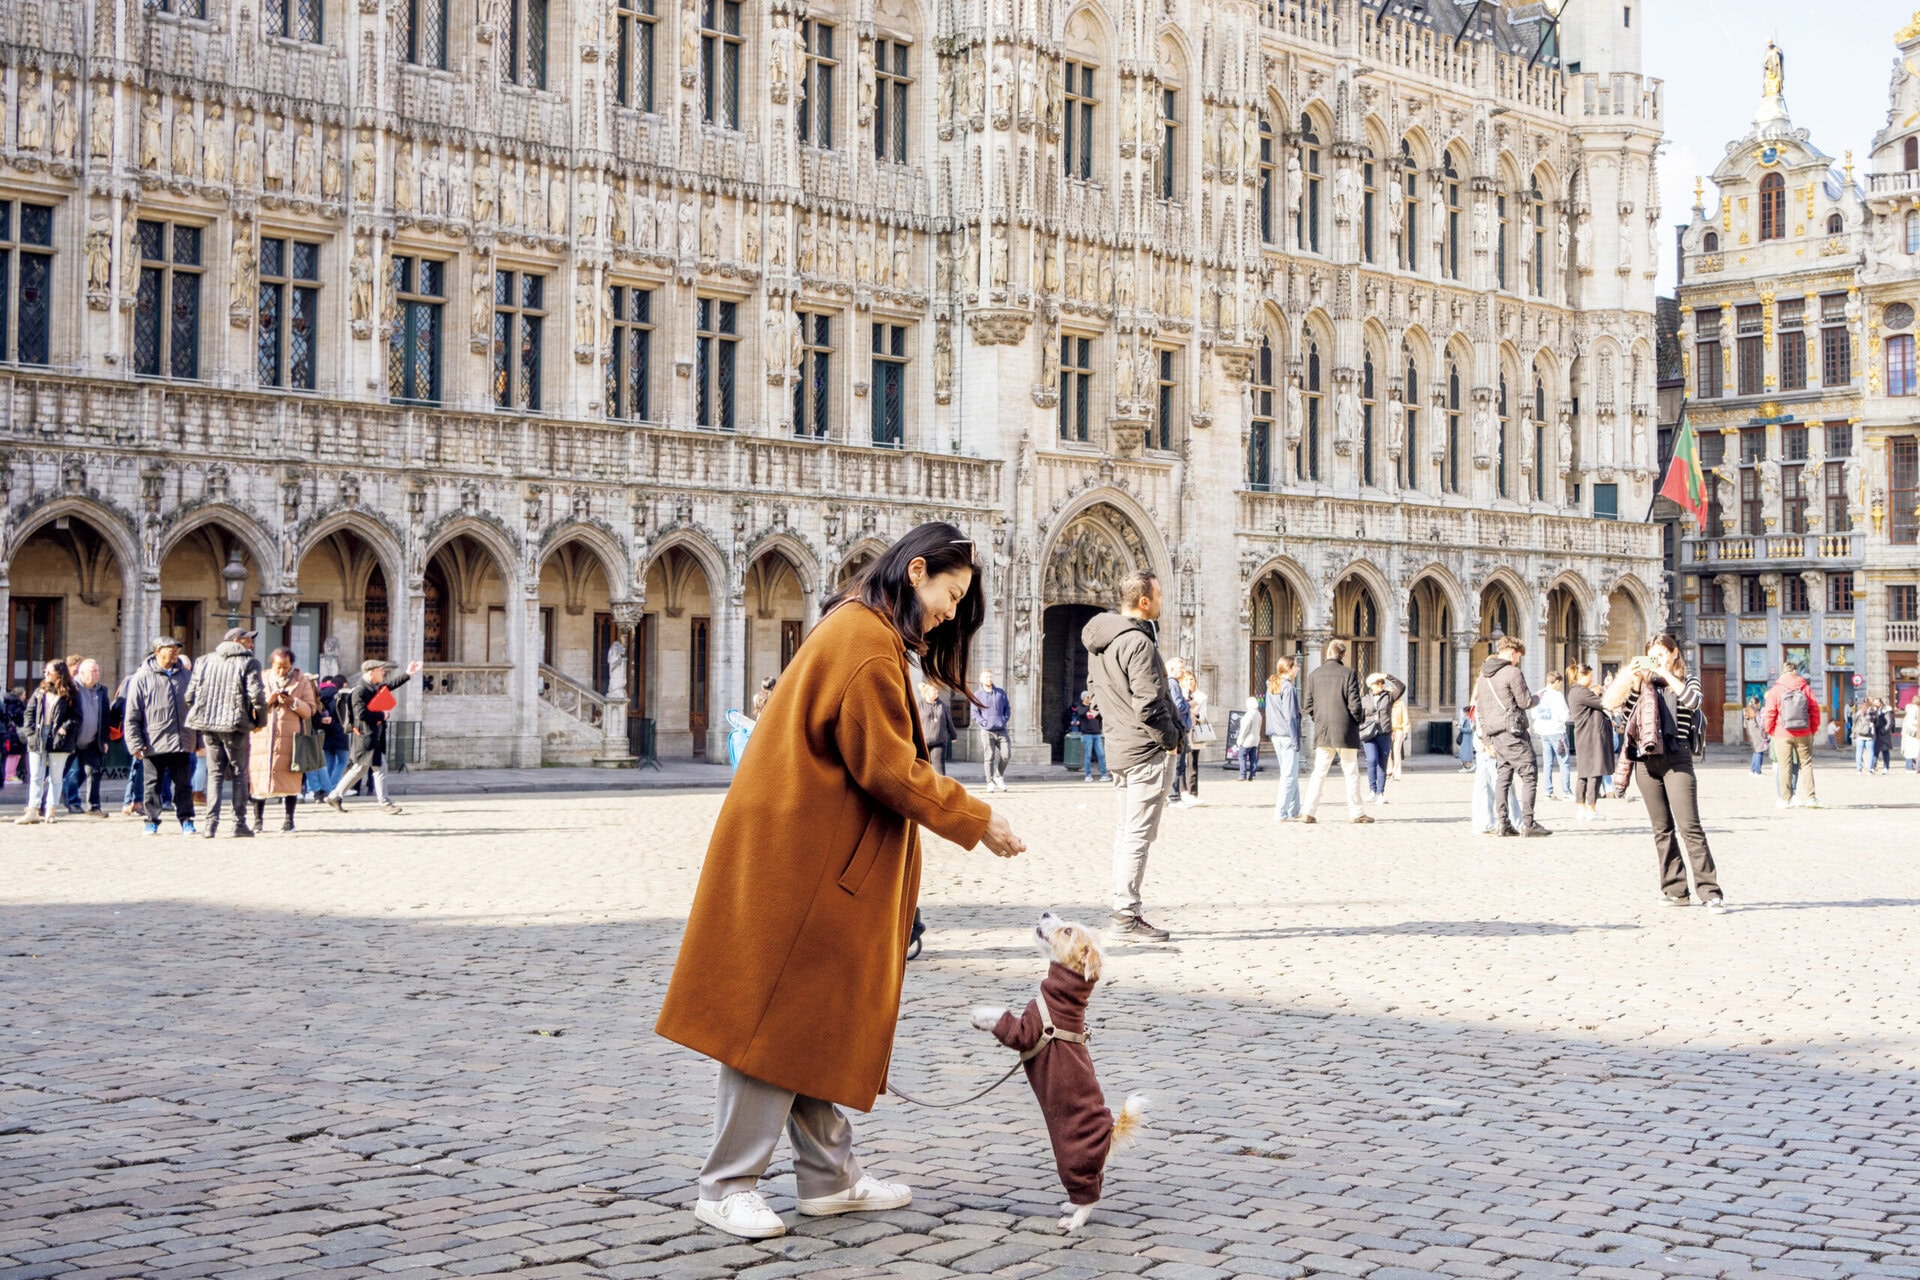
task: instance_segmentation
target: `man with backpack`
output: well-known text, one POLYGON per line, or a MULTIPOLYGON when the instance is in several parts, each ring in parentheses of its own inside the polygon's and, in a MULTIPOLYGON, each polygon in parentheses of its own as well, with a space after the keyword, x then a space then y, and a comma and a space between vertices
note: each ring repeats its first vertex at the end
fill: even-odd
POLYGON ((1812 745, 1822 717, 1820 707, 1808 682, 1800 675, 1794 663, 1785 662, 1778 681, 1767 692, 1762 714, 1762 724, 1775 750, 1776 808, 1801 807, 1822 808, 1817 798, 1812 745), (1804 794, 1795 795, 1797 774, 1797 784, 1804 794))

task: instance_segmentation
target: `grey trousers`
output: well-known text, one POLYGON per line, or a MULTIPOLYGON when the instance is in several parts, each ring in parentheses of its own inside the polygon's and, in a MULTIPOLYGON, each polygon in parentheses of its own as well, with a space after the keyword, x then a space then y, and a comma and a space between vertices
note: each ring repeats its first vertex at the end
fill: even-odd
POLYGON ((1119 809, 1114 855, 1113 913, 1117 916, 1139 916, 1142 912, 1141 892, 1149 851, 1157 835, 1167 799, 1169 780, 1173 771, 1174 755, 1157 752, 1154 759, 1128 769, 1115 769, 1119 809))
POLYGON ((386 786, 387 778, 384 764, 374 765, 374 755, 369 754, 350 764, 346 772, 330 791, 329 796, 343 797, 364 778, 371 775, 378 804, 385 805, 389 803, 386 786))
POLYGON ((210 823, 217 823, 221 808, 221 796, 223 781, 231 784, 232 813, 235 825, 243 827, 248 823, 250 751, 251 735, 248 730, 231 732, 205 732, 202 736, 206 746, 208 769, 206 788, 208 806, 206 815, 210 823))
POLYGON ((843 1113, 830 1102, 795 1094, 721 1064, 718 1078, 714 1143, 699 1177, 699 1198, 716 1201, 738 1192, 754 1190, 773 1158, 778 1138, 784 1128, 792 1148, 798 1195, 802 1200, 835 1195, 853 1187, 863 1175, 852 1153, 853 1128, 843 1113))
POLYGON ((986 757, 984 763, 985 780, 989 783, 1004 783, 1005 768, 1010 754, 1010 740, 1008 734, 984 731, 986 740, 986 757))

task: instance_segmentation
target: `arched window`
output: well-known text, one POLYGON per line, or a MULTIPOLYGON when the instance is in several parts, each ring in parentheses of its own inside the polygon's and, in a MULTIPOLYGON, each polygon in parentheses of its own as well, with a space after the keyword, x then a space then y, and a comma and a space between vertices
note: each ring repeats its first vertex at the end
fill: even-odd
POLYGON ((1782 174, 1770 173, 1763 178, 1759 188, 1760 220, 1759 239, 1763 241, 1784 238, 1786 233, 1785 183, 1782 174))
POLYGON ((1494 462, 1498 495, 1502 497, 1511 496, 1509 469, 1510 407, 1507 375, 1503 372, 1499 378, 1497 392, 1498 437, 1496 442, 1494 462))
POLYGON ((1546 205, 1537 174, 1530 181, 1528 197, 1530 232, 1532 236, 1530 286, 1533 296, 1544 297, 1545 293, 1544 285, 1546 268, 1546 205))
POLYGON ((1447 364, 1447 379, 1446 398, 1447 410, 1445 460, 1443 477, 1445 491, 1457 494, 1460 490, 1460 442, 1462 411, 1462 384, 1457 362, 1450 357, 1447 364))
POLYGON ((1461 182, 1453 154, 1449 151, 1444 155, 1442 177, 1446 220, 1442 264, 1442 271, 1448 279, 1460 280, 1462 212, 1461 182))
POLYGON ((1399 467, 1399 479, 1402 486, 1408 489, 1418 489, 1419 470, 1417 465, 1420 412, 1420 388, 1419 373, 1410 347, 1403 347, 1403 357, 1405 361, 1405 378, 1402 403, 1404 422, 1404 436, 1399 467))
POLYGON ((1533 483, 1533 498, 1545 501, 1545 476, 1549 470, 1546 448, 1548 437, 1546 421, 1546 391, 1543 377, 1536 375, 1534 392, 1533 419, 1533 454, 1534 460, 1533 483))
POLYGON ((1302 172, 1302 190, 1300 194, 1300 247, 1304 252, 1321 253, 1321 194, 1323 151, 1310 115, 1303 113, 1300 119, 1300 161, 1302 172))
POLYGON ((1829 215, 1827 222, 1827 231, 1829 235, 1841 235, 1844 231, 1844 217, 1837 212, 1829 215))
POLYGON ((1419 267, 1419 173, 1408 141, 1403 139, 1400 154, 1400 166, 1403 183, 1403 200, 1400 264, 1403 270, 1416 271, 1419 267))
POLYGON ((1156 189, 1161 199, 1172 200, 1177 198, 1179 178, 1177 160, 1179 145, 1179 94, 1177 88, 1163 86, 1159 91, 1159 151, 1154 163, 1157 170, 1156 189))
POLYGON ((1270 490, 1272 479, 1271 452, 1275 431, 1274 408, 1274 355, 1270 338, 1263 337, 1255 367, 1252 388, 1252 417, 1250 425, 1247 464, 1248 488, 1260 491, 1270 490))
POLYGON ((1372 349, 1368 348, 1365 353, 1361 381, 1361 437, 1360 441, 1361 483, 1367 486, 1375 485, 1375 410, 1376 390, 1375 363, 1372 349))
POLYGON ((1903 169, 1907 171, 1920 170, 1920 137, 1908 137, 1903 143, 1903 169))
POLYGON ((1719 238, 1717 233, 1713 231, 1708 231, 1702 236, 1702 253, 1717 253, 1719 249, 1719 238))
POLYGON ((1372 264, 1376 262, 1376 211, 1377 207, 1376 170, 1374 161, 1369 157, 1362 164, 1361 248, 1363 261, 1372 264))
POLYGON ((1321 479, 1322 389, 1322 364, 1317 339, 1308 336, 1303 394, 1305 422, 1296 463, 1298 479, 1317 482, 1321 479))
POLYGON ((1263 115, 1259 121, 1259 223, 1262 242, 1270 245, 1276 243, 1275 211, 1275 193, 1276 177, 1274 157, 1274 135, 1268 119, 1263 115))

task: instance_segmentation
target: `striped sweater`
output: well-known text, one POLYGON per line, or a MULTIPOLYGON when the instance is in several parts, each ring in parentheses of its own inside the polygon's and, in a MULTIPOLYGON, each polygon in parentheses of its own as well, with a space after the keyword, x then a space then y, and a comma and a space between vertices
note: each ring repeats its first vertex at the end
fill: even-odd
MULTIPOLYGON (((1696 717, 1700 715, 1703 699, 1700 683, 1693 673, 1689 671, 1683 687, 1672 691, 1672 706, 1678 737, 1683 744, 1692 743, 1696 717)), ((1646 685, 1642 683, 1628 694, 1626 701, 1613 711, 1613 722, 1616 728, 1622 728, 1632 723, 1633 714, 1646 685)))

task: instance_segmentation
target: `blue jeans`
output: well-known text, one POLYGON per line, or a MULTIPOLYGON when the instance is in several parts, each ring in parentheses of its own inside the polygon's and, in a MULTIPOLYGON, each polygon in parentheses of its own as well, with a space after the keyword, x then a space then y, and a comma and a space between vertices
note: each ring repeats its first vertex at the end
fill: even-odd
POLYGON ((1259 765, 1259 743, 1257 739, 1253 744, 1238 748, 1238 761, 1241 780, 1254 780, 1259 765))
MULTIPOLYGON (((122 806, 141 807, 144 803, 144 763, 133 759, 130 763, 122 806)), ((162 810, 173 807, 172 786, 172 774, 167 771, 161 771, 159 777, 158 806, 162 810)))
POLYGON ((1361 743, 1366 763, 1369 793, 1374 796, 1383 795, 1387 779, 1387 763, 1391 747, 1391 734, 1383 734, 1361 743))
POLYGON ((1767 751, 1763 748, 1752 753, 1751 766, 1751 773, 1757 776, 1763 774, 1767 751))
POLYGON ((1095 734, 1089 735, 1082 733, 1082 740, 1084 779, 1091 779, 1097 776, 1104 779, 1110 777, 1104 745, 1104 734, 1095 734))
POLYGON ((1572 793, 1572 758, 1566 744, 1564 732, 1550 735, 1543 735, 1543 741, 1546 749, 1543 776, 1546 786, 1546 794, 1550 797, 1555 794, 1555 779, 1557 772, 1563 779, 1560 791, 1570 797, 1572 793))
POLYGON ((346 749, 324 751, 324 766, 320 769, 309 772, 304 781, 306 792, 317 799, 326 796, 344 774, 348 764, 349 753, 346 749))
POLYGON ((65 769, 71 752, 50 752, 43 749, 30 754, 29 796, 26 809, 30 813, 38 812, 51 817, 59 805, 61 787, 65 769))
POLYGON ((1856 772, 1870 772, 1873 767, 1874 753, 1874 738, 1868 735, 1857 735, 1854 740, 1856 772))
MULTIPOLYGON (((1493 814, 1497 794, 1497 759, 1491 751, 1479 751, 1477 757, 1472 812, 1475 832, 1490 833, 1500 824, 1493 814)), ((1516 827, 1521 826, 1521 807, 1517 788, 1509 793, 1508 825, 1516 827)))
POLYGON ((1271 738, 1275 754, 1279 785, 1274 816, 1278 819, 1298 818, 1301 810, 1301 798, 1299 784, 1299 745, 1284 738, 1271 738))

